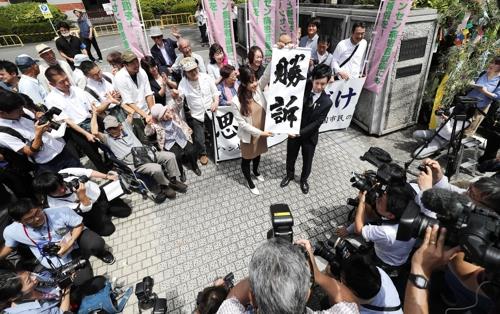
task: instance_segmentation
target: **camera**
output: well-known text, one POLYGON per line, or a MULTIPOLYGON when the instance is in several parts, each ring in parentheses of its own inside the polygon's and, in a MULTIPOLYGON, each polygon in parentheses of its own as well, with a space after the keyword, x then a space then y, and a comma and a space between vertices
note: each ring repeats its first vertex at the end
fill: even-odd
POLYGON ((361 174, 353 172, 350 181, 352 183, 352 187, 353 187, 361 191, 367 191, 371 189, 377 182, 377 176, 376 172, 372 170, 369 170, 361 174))
POLYGON ((62 112, 59 108, 55 107, 53 107, 48 110, 40 117, 38 121, 40 126, 48 122, 50 122, 49 124, 52 129, 58 130, 60 126, 60 124, 52 120, 54 115, 58 115, 62 112))
POLYGON ((369 246, 366 243, 362 242, 355 238, 342 238, 334 235, 326 241, 318 241, 314 247, 314 255, 319 256, 326 260, 330 266, 330 270, 336 279, 340 278, 341 264, 355 254, 364 254, 369 250, 369 246))
POLYGON ((412 238, 423 238, 428 226, 438 225, 447 228, 446 244, 450 246, 460 245, 465 253, 466 260, 482 267, 493 270, 500 266, 500 216, 494 212, 477 206, 465 195, 443 189, 435 188, 424 191, 421 200, 424 206, 437 214, 437 220, 420 213, 419 207, 411 202, 401 217, 397 234, 397 240, 406 241, 412 238))
POLYGON ((85 183, 89 181, 89 178, 86 176, 80 176, 80 177, 72 179, 72 180, 65 183, 67 188, 71 191, 75 191, 79 188, 80 184, 81 183, 85 183))
POLYGON ((230 272, 223 278, 224 284, 224 286, 228 291, 234 287, 234 274, 231 272, 230 272))
POLYGON ((214 286, 208 287, 198 292, 196 300, 196 304, 198 309, 202 304, 207 302, 210 298, 213 302, 215 298, 216 299, 221 297, 221 293, 214 293, 214 291, 220 291, 216 289, 222 288, 225 292, 222 300, 219 300, 221 304, 231 289, 234 287, 234 274, 230 271, 223 279, 223 283, 222 287, 218 286, 214 286))
POLYGON ((153 278, 149 276, 145 276, 142 281, 136 284, 135 289, 135 294, 138 300, 139 311, 143 310, 147 310, 152 308, 152 313, 157 314, 162 314, 167 313, 167 300, 164 298, 158 298, 155 292, 153 292, 154 282, 153 278))
POLYGON ((275 237, 282 238, 291 243, 293 242, 293 230, 292 228, 294 223, 292 214, 288 205, 286 204, 272 204, 270 207, 271 218, 272 224, 272 229, 268 231, 267 235, 267 239, 275 237))
POLYGON ((449 108, 445 109, 439 109, 435 110, 435 115, 437 116, 441 116, 446 115, 444 116, 449 116, 451 112, 450 112, 449 108))
POLYGON ((73 276, 76 271, 85 267, 87 263, 87 260, 83 259, 74 260, 63 266, 58 268, 51 271, 59 288, 64 289, 68 288, 73 282, 73 276))
POLYGON ((60 246, 55 243, 51 242, 49 242, 42 247, 42 254, 45 256, 56 256, 60 249, 60 246))

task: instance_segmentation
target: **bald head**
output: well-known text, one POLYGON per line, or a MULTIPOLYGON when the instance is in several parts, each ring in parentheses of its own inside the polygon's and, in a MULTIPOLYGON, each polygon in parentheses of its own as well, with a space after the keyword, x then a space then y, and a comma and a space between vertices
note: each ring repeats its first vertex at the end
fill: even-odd
POLYGON ((185 57, 190 57, 192 53, 191 46, 191 44, 189 40, 184 38, 181 38, 177 41, 178 49, 184 56, 185 57))
POLYGON ((289 45, 293 42, 292 41, 291 37, 287 34, 281 34, 279 37, 279 43, 281 43, 285 46, 289 45))

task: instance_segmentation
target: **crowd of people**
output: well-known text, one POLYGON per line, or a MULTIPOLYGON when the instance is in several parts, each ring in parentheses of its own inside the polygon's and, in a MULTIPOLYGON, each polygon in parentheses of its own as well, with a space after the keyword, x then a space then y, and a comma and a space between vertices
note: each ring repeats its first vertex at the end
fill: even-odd
MULTIPOLYGON (((112 70, 104 73, 99 64, 102 58, 91 22, 78 10, 79 37, 71 34, 69 24, 62 22, 57 26, 60 36, 55 43, 59 59, 52 47, 42 44, 35 46, 39 58, 22 53, 13 60, 0 60, 0 195, 3 202, 16 201, 7 207, 11 223, 4 227, 0 263, 2 269, 0 308, 9 313, 54 313, 67 310, 85 296, 96 281, 89 263, 77 272, 70 289, 60 289, 47 283, 47 271, 64 266, 74 260, 93 256, 111 265, 116 260, 104 239, 115 231, 113 217, 124 218, 132 213, 129 203, 117 196, 111 198, 98 182, 109 184, 120 180, 117 168, 125 167, 145 181, 154 195, 153 200, 157 205, 188 191, 188 170, 201 177, 203 166, 208 164, 213 146, 211 113, 221 106, 230 106, 237 122, 241 153, 241 171, 251 194, 261 194, 256 184, 266 180, 259 170, 260 157, 268 151, 266 138, 274 135, 264 128, 268 105, 263 93, 269 84, 271 67, 264 64, 263 50, 256 46, 249 48, 247 64, 233 64, 221 45, 210 45, 208 62, 192 51, 192 44, 174 28, 167 39, 160 28, 152 27, 148 32, 154 43, 149 56, 139 57, 130 50, 109 52, 106 59, 112 70), (98 61, 91 55, 91 45, 96 49, 98 61), (85 167, 81 161, 87 159, 92 165, 85 167), (41 290, 38 282, 46 282, 41 290)), ((278 239, 271 239, 256 250, 249 265, 249 277, 223 293, 215 288, 218 297, 211 300, 211 311, 197 310, 202 313, 226 313, 245 313, 251 307, 261 313, 303 313, 312 288, 317 284, 327 293, 329 302, 322 313, 393 312, 401 313, 406 294, 405 308, 424 308, 427 284, 434 266, 445 264, 452 253, 443 253, 444 231, 428 228, 425 238, 415 254, 416 240, 400 241, 396 239, 399 220, 410 201, 420 205, 423 212, 435 218, 432 209, 425 208, 419 200, 423 191, 436 187, 452 189, 435 160, 424 160, 425 170, 418 177, 417 184, 409 185, 403 169, 392 163, 385 170, 391 174, 391 183, 385 191, 369 201, 365 192, 360 192, 354 223, 349 227, 337 229, 337 234, 345 238, 355 233, 375 245, 371 259, 357 257, 342 265, 340 279, 318 269, 309 240, 298 240, 295 245, 278 239)), ((286 174, 279 185, 283 188, 295 180, 295 164, 301 149, 303 161, 299 188, 306 195, 310 190, 309 181, 320 128, 333 104, 325 89, 330 82, 361 76, 367 43, 364 38, 366 27, 362 22, 352 25, 351 36, 332 47, 330 37, 322 33, 318 18, 308 22, 306 35, 293 43, 289 35, 282 34, 275 46, 281 50, 297 46, 310 48, 312 53, 306 86, 299 134, 290 134, 287 141, 286 174)), ((498 180, 489 178, 476 181, 465 193, 476 203, 491 210, 498 210, 500 195, 498 180)), ((481 108, 488 106, 487 99, 500 99, 500 93, 492 80, 498 80, 500 70, 497 56, 488 71, 477 80, 478 92, 487 98, 481 108)), ((448 265, 455 280, 471 274, 460 271, 471 267, 458 252, 448 265)), ((207 43, 204 11, 199 8, 197 18, 202 36, 202 46, 207 43)), ((475 268, 474 274, 482 278, 484 269, 475 268)), ((476 286, 463 286, 471 295, 476 286)))

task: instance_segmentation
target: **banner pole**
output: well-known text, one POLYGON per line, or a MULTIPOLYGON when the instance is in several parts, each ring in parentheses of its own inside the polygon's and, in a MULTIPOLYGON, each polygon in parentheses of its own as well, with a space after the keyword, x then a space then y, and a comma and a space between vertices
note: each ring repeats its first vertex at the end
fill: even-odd
POLYGON ((218 151, 218 145, 216 135, 216 131, 215 120, 216 116, 215 116, 214 112, 210 112, 212 113, 212 126, 213 140, 214 146, 213 144, 214 150, 214 159, 216 167, 217 169, 218 163, 218 158, 219 160, 218 151))
POLYGON ((246 37, 246 46, 247 54, 248 54, 250 47, 250 34, 249 30, 250 24, 248 8, 249 4, 248 0, 245 3, 245 19, 246 37))
POLYGON ((371 60, 371 59, 373 52, 373 39, 377 32, 376 31, 376 27, 380 18, 381 13, 381 9, 383 5, 386 0, 381 0, 379 4, 378 12, 374 23, 371 37, 369 45, 368 45, 366 53, 364 57, 362 70, 360 74, 364 75, 367 68, 371 60))
POLYGON ((142 26, 145 38, 146 47, 148 51, 144 52, 145 55, 149 55, 150 54, 149 51, 150 50, 147 33, 146 31, 146 27, 145 22, 143 16, 141 2, 142 1, 138 0, 137 1, 139 7, 139 11, 142 22, 141 24, 142 26))
POLYGON ((48 19, 51 25, 53 30, 55 33, 56 37, 59 36, 59 35, 56 30, 51 18, 48 19))

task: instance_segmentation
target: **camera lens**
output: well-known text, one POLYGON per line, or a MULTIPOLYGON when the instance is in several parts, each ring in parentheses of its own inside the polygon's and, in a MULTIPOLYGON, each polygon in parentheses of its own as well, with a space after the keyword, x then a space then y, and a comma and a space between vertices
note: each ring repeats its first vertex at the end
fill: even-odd
POLYGON ((425 231, 428 226, 439 225, 439 221, 437 219, 431 218, 421 213, 420 212, 420 207, 412 202, 401 216, 397 233, 396 239, 400 241, 407 241, 413 238, 421 238, 425 235, 425 231))

